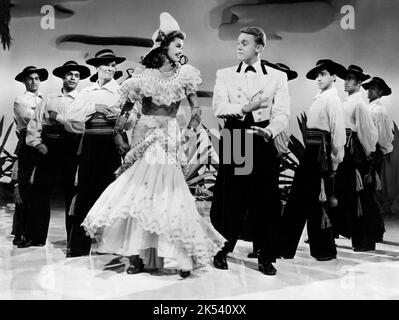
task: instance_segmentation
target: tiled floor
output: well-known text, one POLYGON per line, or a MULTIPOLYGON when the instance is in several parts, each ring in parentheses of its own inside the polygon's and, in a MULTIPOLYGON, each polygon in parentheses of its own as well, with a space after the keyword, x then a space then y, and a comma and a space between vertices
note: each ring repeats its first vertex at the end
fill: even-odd
POLYGON ((276 266, 278 270, 277 276, 271 277, 263 275, 257 271, 257 261, 246 257, 251 248, 251 243, 240 241, 234 254, 229 257, 229 271, 219 270, 211 266, 195 272, 188 278, 183 280, 176 274, 154 274, 144 273, 130 276, 125 272, 128 260, 124 258, 119 265, 105 266, 116 257, 111 255, 95 255, 69 259, 65 259, 65 236, 63 215, 60 210, 53 212, 47 244, 43 248, 34 247, 18 249, 12 245, 11 229, 12 213, 0 208, 0 299, 163 299, 230 299, 234 300, 259 299, 399 299, 399 218, 386 217, 387 232, 385 236, 385 243, 378 244, 376 252, 354 253, 350 247, 350 241, 346 239, 338 239, 338 259, 326 262, 319 262, 310 257, 308 247, 301 238, 300 247, 295 260, 278 260, 276 266))

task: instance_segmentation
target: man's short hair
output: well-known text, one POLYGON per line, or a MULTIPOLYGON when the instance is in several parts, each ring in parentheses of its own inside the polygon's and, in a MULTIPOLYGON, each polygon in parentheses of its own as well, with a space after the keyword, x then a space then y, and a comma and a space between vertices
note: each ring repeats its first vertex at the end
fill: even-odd
POLYGON ((266 35, 264 31, 261 28, 257 27, 245 27, 239 30, 241 31, 239 32, 249 34, 254 36, 256 45, 260 45, 265 46, 266 44, 266 35))

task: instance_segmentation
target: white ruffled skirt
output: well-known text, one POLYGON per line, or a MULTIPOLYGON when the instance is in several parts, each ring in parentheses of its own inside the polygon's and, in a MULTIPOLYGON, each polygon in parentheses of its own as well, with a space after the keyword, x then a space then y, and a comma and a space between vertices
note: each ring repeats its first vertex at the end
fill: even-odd
POLYGON ((162 116, 150 116, 142 115, 137 122, 133 130, 132 143, 133 147, 126 156, 124 164, 117 171, 118 178, 106 189, 91 209, 82 225, 90 236, 96 238, 99 244, 98 252, 116 254, 126 256, 139 255, 142 259, 147 268, 165 268, 191 270, 207 265, 211 259, 223 246, 226 240, 214 229, 212 225, 199 215, 194 198, 190 192, 185 180, 181 165, 184 159, 180 146, 180 132, 176 119, 162 116))

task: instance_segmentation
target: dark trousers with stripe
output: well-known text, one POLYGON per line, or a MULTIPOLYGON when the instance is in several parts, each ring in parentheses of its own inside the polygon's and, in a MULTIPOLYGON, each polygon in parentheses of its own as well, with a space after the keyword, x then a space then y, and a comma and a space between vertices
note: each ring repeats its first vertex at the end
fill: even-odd
POLYGON ((27 145, 25 141, 26 135, 26 131, 22 131, 20 137, 16 153, 18 160, 18 173, 17 177, 19 192, 21 197, 22 203, 16 205, 13 221, 13 230, 16 238, 28 238, 27 232, 29 223, 32 218, 33 211, 32 207, 32 203, 34 199, 33 186, 30 182, 34 170, 39 157, 38 151, 34 148, 27 145))
POLYGON ((375 243, 382 237, 385 230, 383 223, 380 222, 381 218, 378 205, 375 196, 376 185, 375 174, 376 169, 371 159, 367 159, 362 147, 355 133, 350 136, 351 141, 346 145, 344 161, 338 166, 336 181, 336 195, 339 201, 336 215, 338 218, 337 228, 340 234, 348 238, 352 238, 352 246, 355 248, 371 249, 375 247, 375 243), (356 174, 356 169, 359 173, 363 188, 357 191, 356 174))
POLYGON ((264 127, 268 126, 268 121, 257 123, 253 122, 252 113, 244 121, 234 120, 228 120, 223 129, 230 133, 231 141, 222 137, 219 150, 220 158, 220 164, 216 182, 210 214, 211 221, 215 228, 228 240, 222 252, 226 254, 233 251, 236 243, 242 233, 245 217, 249 215, 253 224, 251 228, 254 238, 260 250, 259 260, 263 262, 275 262, 277 251, 277 244, 278 226, 281 210, 280 193, 278 185, 279 163, 277 156, 277 151, 272 141, 266 142, 263 137, 246 133, 247 129, 253 125, 264 127), (253 161, 253 167, 249 174, 238 175, 236 169, 243 166, 233 160, 234 149, 241 148, 241 155, 248 142, 245 136, 253 141, 253 147, 245 157, 245 161, 253 161), (227 153, 232 158, 232 164, 226 163, 227 153), (233 132, 240 133, 240 140, 233 132))
POLYGON ((34 200, 33 204, 34 212, 32 216, 32 220, 29 226, 29 238, 35 243, 44 244, 47 238, 51 212, 50 205, 50 198, 58 180, 62 186, 65 209, 65 227, 67 240, 70 233, 71 225, 71 218, 68 213, 72 198, 76 192, 75 182, 75 178, 78 162, 78 157, 77 153, 81 137, 82 136, 64 131, 57 137, 48 136, 44 133, 41 139, 48 149, 48 153, 40 156, 35 173, 34 180, 34 200))
MULTIPOLYGON (((332 226, 326 226, 324 213, 326 213, 331 223, 331 210, 327 207, 327 203, 320 202, 321 178, 323 178, 325 183, 327 199, 331 191, 329 183, 328 172, 323 170, 320 160, 321 150, 321 146, 313 144, 306 144, 306 148, 305 153, 295 174, 289 197, 281 218, 280 245, 280 255, 286 258, 292 258, 295 256, 300 239, 306 222, 309 239, 310 253, 314 258, 336 257, 336 249, 332 226)), ((325 155, 330 158, 331 148, 327 145, 325 155)))
POLYGON ((86 133, 83 138, 82 145, 82 150, 79 163, 78 180, 78 188, 70 237, 69 246, 72 254, 84 255, 90 253, 91 242, 91 238, 87 236, 85 231, 81 224, 86 217, 90 209, 110 183, 114 181, 115 177, 114 173, 121 164, 121 157, 118 153, 115 146, 113 135, 89 134, 86 133))

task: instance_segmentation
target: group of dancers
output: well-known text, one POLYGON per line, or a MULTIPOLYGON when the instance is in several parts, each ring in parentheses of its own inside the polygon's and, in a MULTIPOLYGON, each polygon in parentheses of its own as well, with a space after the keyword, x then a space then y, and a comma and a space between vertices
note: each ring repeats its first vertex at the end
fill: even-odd
POLYGON ((175 116, 183 99, 189 102, 192 119, 201 122, 201 112, 196 93, 202 82, 200 71, 188 64, 183 52, 185 34, 171 15, 163 11, 160 16, 160 26, 152 36, 154 45, 128 79, 119 84, 115 79, 117 65, 126 60, 108 49, 101 50, 85 63, 96 68, 92 84, 78 93, 77 88, 79 80, 90 77, 90 68, 71 60, 53 70, 53 75, 62 79, 62 89, 44 98, 39 91, 40 82, 47 81, 48 72, 45 68, 27 67, 14 78, 25 85, 26 92, 15 99, 14 110, 19 140, 16 152, 18 159, 14 172, 16 209, 13 224, 14 244, 19 248, 45 245, 50 221, 50 197, 56 181, 62 181, 65 201, 65 224, 67 236, 67 257, 78 257, 90 254, 92 238, 96 239, 98 253, 108 253, 130 258, 127 273, 134 274, 153 269, 176 269, 184 279, 193 270, 207 265, 212 261, 217 269, 228 269, 227 254, 232 251, 241 235, 244 221, 249 220, 259 269, 265 275, 276 275, 274 264, 277 258, 293 259, 306 221, 311 255, 322 262, 336 258, 335 235, 340 234, 351 238, 355 251, 373 250, 384 234, 384 226, 374 195, 378 187, 383 157, 392 151, 392 125, 380 97, 391 94, 391 90, 382 78, 367 76, 359 66, 352 65, 347 68, 329 59, 319 60, 306 76, 317 83, 320 91, 307 112, 306 132, 304 136, 305 153, 296 172, 287 204, 282 211, 279 183, 279 170, 281 158, 287 150, 290 113, 290 100, 288 81, 296 78, 298 74, 285 65, 272 63, 259 59, 266 45, 266 35, 259 27, 246 27, 240 31, 237 41, 238 66, 217 70, 212 105, 215 116, 225 120, 224 130, 231 133, 230 137, 222 135, 220 141, 220 160, 210 214, 210 221, 200 216, 185 178, 187 162, 182 145, 182 135, 175 116), (242 150, 249 150, 252 166, 250 172, 239 171, 245 164, 236 162, 233 154, 237 143, 242 150), (337 77, 343 79, 348 97, 342 104, 334 84, 337 77), (369 104, 364 102, 360 90, 362 86, 368 91, 369 104), (132 133, 130 143, 127 134, 130 129, 132 133))

